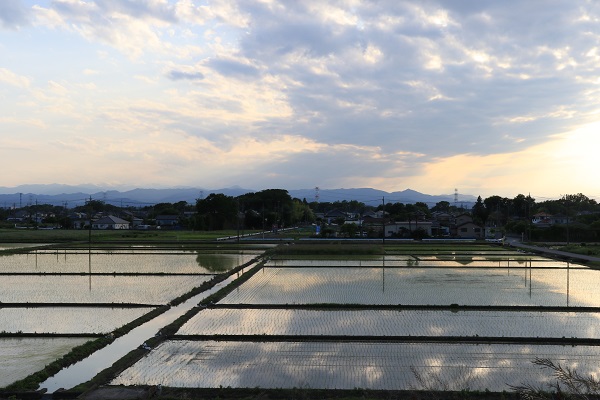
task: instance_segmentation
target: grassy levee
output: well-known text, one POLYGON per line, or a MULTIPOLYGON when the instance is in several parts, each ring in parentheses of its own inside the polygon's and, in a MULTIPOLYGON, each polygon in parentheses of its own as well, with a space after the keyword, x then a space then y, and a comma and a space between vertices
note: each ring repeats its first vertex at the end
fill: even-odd
MULTIPOLYGON (((506 400, 519 399, 518 393, 479 391, 450 391, 422 390, 418 388, 411 390, 377 390, 360 388, 348 389, 315 389, 307 388, 273 389, 250 388, 242 389, 224 387, 220 388, 163 388, 160 395, 159 399, 186 399, 205 400, 224 399, 247 400, 309 400, 313 399, 326 400, 386 400, 399 399, 422 400, 506 400)), ((148 388, 145 392, 149 397, 156 392, 156 388, 148 388)))
POLYGON ((381 255, 385 254, 384 247, 380 244, 360 244, 337 242, 325 242, 321 243, 305 243, 289 245, 282 245, 277 248, 277 250, 273 256, 274 258, 292 255, 325 255, 329 256, 342 255, 381 255))
MULTIPOLYGON (((91 235, 92 242, 122 241, 145 242, 178 241, 212 241, 224 237, 236 236, 238 232, 235 230, 213 231, 169 230, 92 230, 91 235)), ((0 243, 59 243, 88 242, 90 234, 89 230, 77 230, 73 229, 69 230, 61 229, 46 230, 28 229, 0 229, 0 243)), ((244 233, 250 233, 258 231, 245 231, 244 233)))

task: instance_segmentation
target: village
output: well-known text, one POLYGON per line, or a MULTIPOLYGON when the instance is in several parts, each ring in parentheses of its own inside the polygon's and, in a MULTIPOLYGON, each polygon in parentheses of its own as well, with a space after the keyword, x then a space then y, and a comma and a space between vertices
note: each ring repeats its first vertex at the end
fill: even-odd
POLYGON ((411 204, 384 202, 376 206, 357 201, 313 202, 292 198, 284 189, 271 189, 235 197, 212 193, 194 204, 183 201, 175 203, 162 203, 140 207, 121 207, 98 200, 89 200, 85 205, 67 209, 63 207, 39 204, 1 210, 2 228, 41 229, 144 230, 207 230, 236 229, 240 231, 256 231, 276 233, 285 228, 302 227, 314 237, 423 239, 430 238, 487 239, 500 239, 509 234, 519 236, 523 239, 570 241, 592 241, 598 239, 600 228, 600 207, 595 201, 582 194, 564 196, 558 200, 548 200, 538 203, 529 196, 519 195, 512 199, 492 196, 470 205, 441 201, 431 206, 423 202, 411 204))

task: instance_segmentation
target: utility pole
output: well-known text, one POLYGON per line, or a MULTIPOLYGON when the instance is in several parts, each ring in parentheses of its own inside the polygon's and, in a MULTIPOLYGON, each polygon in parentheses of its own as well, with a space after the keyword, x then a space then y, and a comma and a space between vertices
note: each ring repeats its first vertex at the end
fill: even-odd
POLYGON ((90 259, 91 257, 91 241, 92 221, 92 200, 91 196, 90 196, 88 204, 88 213, 89 213, 88 217, 89 221, 88 238, 89 249, 90 259))
POLYGON ((240 212, 239 199, 240 198, 236 199, 237 210, 236 212, 237 230, 237 241, 239 244, 240 240, 240 212))
POLYGON ((566 221, 566 225, 567 229, 566 230, 567 242, 567 246, 571 245, 570 244, 570 232, 569 209, 570 201, 565 199, 564 203, 565 207, 566 221))
POLYGON ((385 199, 386 198, 382 197, 382 234, 383 234, 382 238, 382 243, 385 244, 385 235, 386 237, 385 230, 385 199))

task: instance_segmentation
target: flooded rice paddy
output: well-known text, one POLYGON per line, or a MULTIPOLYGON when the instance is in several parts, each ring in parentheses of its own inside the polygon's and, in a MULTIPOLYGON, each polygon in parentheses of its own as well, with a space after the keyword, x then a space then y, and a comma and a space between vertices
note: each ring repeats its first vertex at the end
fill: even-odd
POLYGON ((0 388, 14 382, 40 370, 46 365, 67 353, 73 348, 84 343, 90 339, 80 338, 30 338, 8 337, 0 337, 0 372, 0 388))
POLYGON ((28 308, 21 307, 17 308, 0 308, 0 327, 7 332, 78 334, 106 334, 134 320, 151 311, 153 308, 142 307, 128 308, 72 307, 46 307, 28 308))
POLYGON ((565 262, 563 268, 544 268, 541 263, 525 268, 505 267, 467 268, 463 266, 454 268, 430 268, 416 267, 391 268, 387 267, 374 268, 312 267, 301 268, 266 267, 224 300, 220 304, 332 304, 409 305, 449 305, 453 304, 487 306, 600 306, 600 274, 594 270, 568 267, 565 262))
POLYGON ((249 249, 244 251, 235 252, 227 251, 212 251, 156 250, 146 247, 124 250, 38 250, 30 253, 5 256, 0 256, 0 273, 81 273, 104 274, 120 273, 139 274, 214 274, 228 271, 250 260, 260 254, 260 250, 249 249))
POLYGON ((253 276, 212 307, 201 310, 181 327, 174 337, 166 341, 112 381, 113 385, 159 384, 180 387, 232 387, 353 389, 357 387, 375 389, 423 389, 422 382, 433 383, 438 389, 502 391, 523 383, 542 385, 550 381, 550 374, 531 363, 536 358, 547 358, 586 375, 598 376, 600 356, 600 288, 600 272, 583 266, 518 252, 503 251, 473 252, 466 254, 399 254, 367 257, 279 256, 271 260, 253 276), (565 338, 589 339, 594 344, 568 345, 559 343, 565 338))
POLYGON ((180 328, 177 335, 293 335, 360 336, 416 336, 497 337, 512 338, 529 337, 533 333, 540 337, 567 337, 600 339, 600 313, 521 311, 410 310, 396 309, 392 310, 372 309, 352 310, 284 309, 213 308, 201 311, 180 328))
MULTIPOLYGON (((31 250, 30 252, 0 256, 0 364, 0 388, 41 369, 46 365, 61 357, 73 348, 101 334, 107 334, 127 324, 201 285, 217 275, 250 261, 263 252, 258 248, 237 250, 217 249, 188 250, 174 249, 161 250, 151 247, 112 250, 92 249, 31 250), (61 337, 43 337, 39 335, 60 335, 61 337), (80 337, 62 337, 75 334, 80 337)), ((108 364, 96 363, 99 372, 155 334, 160 328, 172 321, 160 317, 153 320, 159 326, 151 326, 141 330, 140 337, 133 337, 118 351, 114 351, 108 364)), ((94 374, 81 379, 72 370, 70 375, 74 375, 73 386, 91 378, 94 374)))
POLYGON ((380 343, 315 341, 311 342, 252 342, 175 340, 165 342, 132 367, 118 376, 112 383, 127 385, 138 383, 183 387, 220 387, 305 388, 344 389, 363 388, 392 390, 419 389, 415 374, 447 384, 451 390, 480 390, 485 387, 492 391, 508 390, 507 382, 521 383, 524 379, 540 383, 548 382, 549 378, 538 367, 531 364, 532 357, 547 357, 570 367, 575 367, 584 375, 597 374, 600 348, 585 346, 569 347, 534 345, 419 343, 380 343))
MULTIPOLYGON (((272 259, 247 280, 215 304, 202 307, 171 336, 109 382, 113 385, 158 385, 178 387, 231 388, 418 389, 422 380, 437 382, 439 389, 510 391, 508 384, 545 384, 551 376, 531 363, 538 356, 575 368, 583 375, 600 376, 600 272, 580 265, 489 246, 467 251, 403 250, 397 245, 391 254, 368 256, 280 255, 272 259), (587 342, 568 342, 573 337, 587 342)), ((132 306, 163 305, 220 273, 244 264, 262 251, 254 247, 238 251, 159 251, 150 248, 108 251, 43 251, 0 257, 1 290, 0 302, 18 304, 9 308, 0 308, 0 332, 106 333, 153 309, 132 306), (28 303, 60 303, 43 308, 28 308, 28 303)), ((157 318, 142 329, 91 356, 74 369, 89 369, 84 376, 66 368, 43 387, 72 387, 89 378, 143 342, 180 314, 173 306, 171 315, 157 318)), ((0 357, 0 368, 13 371, 0 387, 27 374, 15 368, 14 363, 0 357)), ((41 337, 22 342, 22 361, 31 358, 41 337)), ((16 345, 9 339, 0 342, 0 355, 16 345)), ((184 303, 185 311, 202 301, 205 294, 184 303)), ((52 353, 67 352, 70 343, 52 353)))

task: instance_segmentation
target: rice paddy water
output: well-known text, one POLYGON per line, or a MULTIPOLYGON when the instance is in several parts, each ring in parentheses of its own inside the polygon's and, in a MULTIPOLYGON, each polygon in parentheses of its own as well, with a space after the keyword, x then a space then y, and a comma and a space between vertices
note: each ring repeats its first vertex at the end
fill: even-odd
MULTIPOLYGON (((282 254, 274 259, 216 304, 197 312, 170 337, 112 380, 110 385, 158 385, 178 387, 234 388, 425 389, 422 384, 433 383, 446 390, 509 390, 508 384, 545 384, 551 378, 531 363, 537 357, 547 357, 584 375, 600 377, 600 272, 587 267, 490 246, 448 246, 441 250, 430 246, 398 245, 385 247, 386 255, 348 255, 282 254)), ((8 323, 16 318, 34 318, 37 311, 27 311, 27 301, 66 303, 49 309, 52 315, 75 312, 66 299, 96 307, 100 301, 113 302, 125 320, 162 304, 222 271, 223 265, 216 254, 193 253, 163 254, 154 250, 140 250, 141 261, 129 252, 99 253, 92 267, 79 283, 77 272, 84 268, 87 255, 43 253, 0 258, 0 271, 14 287, 3 287, 1 302, 17 302, 16 309, 0 309, 0 323, 12 331, 37 329, 34 323, 8 323), (27 292, 27 273, 42 272, 28 281, 38 288, 51 282, 70 294, 27 292), (110 275, 114 268, 141 276, 110 275), (147 308, 125 311, 125 303, 147 308), (134 282, 144 288, 139 291, 126 289, 134 282), (75 293, 83 287, 95 294, 75 293)), ((206 293, 202 293, 134 330, 84 360, 58 373, 39 386, 51 392, 87 381, 199 303, 204 298, 238 277, 234 276, 206 293)), ((254 246, 242 255, 225 251, 225 271, 248 260, 260 252, 254 246)), ((65 332, 113 330, 114 326, 104 323, 95 327, 68 321, 65 332)), ((46 330, 61 331, 58 325, 47 324, 46 330)))

